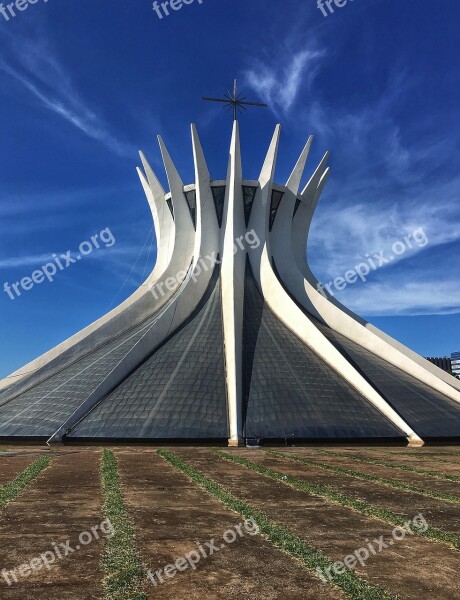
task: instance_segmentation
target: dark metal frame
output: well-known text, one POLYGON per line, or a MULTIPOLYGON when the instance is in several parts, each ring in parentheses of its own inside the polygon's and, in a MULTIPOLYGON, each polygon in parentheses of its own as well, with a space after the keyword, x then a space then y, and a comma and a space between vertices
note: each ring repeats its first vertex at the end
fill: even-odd
POLYGON ((227 92, 224 99, 213 98, 207 97, 202 97, 202 101, 209 101, 214 102, 225 103, 225 108, 229 108, 233 110, 233 114, 234 120, 237 120, 238 113, 243 113, 243 111, 247 110, 247 106, 264 107, 268 107, 267 104, 251 102, 246 101, 246 97, 244 96, 238 95, 237 88, 237 81, 235 78, 234 83, 233 95, 227 92))

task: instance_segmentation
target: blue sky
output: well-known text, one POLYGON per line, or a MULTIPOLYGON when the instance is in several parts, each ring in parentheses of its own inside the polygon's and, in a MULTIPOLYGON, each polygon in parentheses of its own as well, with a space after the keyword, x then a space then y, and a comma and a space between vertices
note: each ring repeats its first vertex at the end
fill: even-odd
POLYGON ((201 102, 201 95, 220 95, 230 88, 234 76, 251 99, 268 102, 271 109, 246 112, 241 123, 245 178, 257 178, 274 126, 279 121, 284 126, 276 180, 283 184, 310 132, 316 137, 308 172, 329 148, 332 173, 315 218, 309 255, 312 268, 321 281, 327 282, 353 268, 364 256, 390 250, 393 243, 421 227, 429 240, 423 247, 414 246, 394 261, 336 295, 341 301, 423 355, 444 355, 460 350, 460 145, 460 6, 457 0, 404 0, 354 0, 325 19, 313 0, 260 1, 210 0, 194 3, 160 20, 153 11, 151 0, 58 2, 40 0, 7 22, 0 14, 0 128, 2 136, 0 170, 0 285, 28 276, 56 253, 74 252, 80 243, 108 227, 116 240, 58 274, 53 283, 39 284, 12 301, 3 290, 0 296, 0 377, 9 373, 85 326, 127 297, 141 282, 156 258, 148 207, 135 171, 138 149, 144 149, 164 181, 155 135, 162 134, 185 182, 193 181, 189 123, 196 122, 214 179, 225 177, 231 119, 219 106, 201 102))

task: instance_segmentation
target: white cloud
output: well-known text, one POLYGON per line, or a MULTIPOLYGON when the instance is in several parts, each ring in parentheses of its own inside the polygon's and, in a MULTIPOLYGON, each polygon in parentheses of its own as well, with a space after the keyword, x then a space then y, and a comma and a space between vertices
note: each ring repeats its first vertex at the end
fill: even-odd
POLYGON ((439 314, 460 312, 460 271, 455 268, 455 248, 460 248, 460 218, 458 206, 454 200, 460 188, 460 177, 443 186, 426 187, 423 196, 418 196, 416 190, 400 199, 389 202, 373 202, 369 196, 365 202, 363 196, 357 203, 348 206, 340 199, 328 202, 326 197, 314 220, 309 248, 309 261, 319 280, 326 283, 344 275, 347 271, 366 260, 366 254, 373 256, 383 249, 387 258, 392 254, 392 244, 397 241, 404 242, 404 237, 421 228, 429 242, 419 246, 416 242, 403 254, 390 263, 370 274, 365 284, 348 285, 344 292, 336 294, 349 308, 362 315, 421 314, 439 314), (440 249, 448 244, 449 250, 440 249))
POLYGON ((349 286, 344 292, 334 294, 342 303, 359 315, 374 316, 410 316, 434 314, 453 314, 460 313, 460 288, 459 281, 454 279, 448 280, 439 277, 426 281, 406 281, 400 278, 382 282, 368 282, 362 285, 349 286))
POLYGON ((143 192, 133 177, 133 182, 127 185, 119 184, 115 185, 104 183, 98 186, 82 188, 66 188, 47 190, 32 189, 26 192, 19 192, 14 189, 1 189, 2 201, 0 205, 0 217, 3 222, 8 222, 8 229, 4 232, 4 236, 11 233, 11 227, 20 226, 23 222, 25 227, 38 228, 44 224, 23 217, 38 214, 43 218, 58 219, 58 215, 62 215, 63 220, 68 219, 67 212, 76 208, 94 207, 107 202, 113 202, 113 198, 122 193, 131 196, 138 196, 143 199, 143 192))
POLYGON ((38 100, 46 108, 72 125, 89 138, 101 143, 113 153, 121 156, 133 154, 133 149, 125 143, 120 141, 110 130, 102 118, 93 111, 82 98, 72 83, 65 69, 59 62, 48 42, 44 39, 26 39, 16 40, 12 35, 2 35, 5 50, 0 58, 0 69, 10 76, 38 100), (20 53, 16 50, 20 42, 20 53))
MULTIPOLYGON (((105 247, 103 244, 99 249, 95 248, 92 252, 84 257, 84 261, 91 260, 102 260, 124 264, 131 264, 131 258, 138 258, 140 254, 148 252, 148 247, 146 251, 142 246, 125 244, 122 246, 105 247)), ((52 254, 35 254, 31 255, 16 256, 0 259, 0 269, 16 269, 20 267, 40 268, 43 265, 54 260, 52 254)), ((73 251, 70 256, 75 259, 78 253, 73 251)), ((65 255, 65 251, 56 252, 58 258, 61 253, 65 255)))
POLYGON ((330 201, 330 194, 326 193, 314 218, 309 249, 312 264, 322 277, 337 277, 352 267, 367 254, 371 255, 382 250, 388 255, 394 242, 401 241, 416 230, 422 228, 428 238, 428 244, 422 247, 414 243, 412 248, 398 258, 391 266, 418 253, 428 251, 445 244, 460 242, 460 224, 458 207, 450 198, 460 187, 460 178, 444 190, 445 196, 439 196, 439 189, 436 195, 438 199, 434 204, 435 189, 427 188, 423 197, 405 195, 398 200, 392 200, 388 202, 375 201, 370 194, 362 193, 355 203, 345 205, 346 200, 342 194, 330 201))
POLYGON ((319 69, 319 58, 323 56, 325 52, 311 48, 305 48, 296 52, 292 52, 292 44, 280 54, 273 56, 272 60, 266 61, 256 59, 251 67, 245 71, 245 81, 269 106, 274 113, 288 114, 293 106, 303 86, 311 86, 314 79, 319 69))
POLYGON ((414 155, 404 141, 400 126, 395 122, 392 113, 392 105, 405 91, 402 84, 389 81, 387 85, 389 98, 384 97, 373 104, 368 100, 366 105, 350 110, 340 106, 330 106, 327 100, 315 98, 309 102, 306 109, 302 111, 301 125, 316 135, 323 145, 330 146, 333 150, 344 162, 354 169, 355 177, 361 177, 372 169, 381 169, 381 174, 400 180, 413 177, 411 170, 418 155, 414 155), (393 85, 399 86, 398 91, 392 90, 393 85))

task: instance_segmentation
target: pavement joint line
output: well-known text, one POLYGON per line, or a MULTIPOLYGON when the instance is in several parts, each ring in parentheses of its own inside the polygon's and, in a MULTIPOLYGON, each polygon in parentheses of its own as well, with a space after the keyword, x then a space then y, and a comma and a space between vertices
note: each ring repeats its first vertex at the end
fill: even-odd
POLYGON ((417 493, 432 498, 448 502, 454 504, 460 504, 460 496, 456 496, 452 494, 436 491, 405 484, 395 481, 368 474, 363 472, 343 467, 336 466, 310 459, 299 457, 285 453, 281 453, 268 449, 264 452, 280 457, 284 457, 289 460, 299 462, 324 470, 366 481, 370 481, 395 489, 410 493, 417 493))
POLYGON ((442 473, 434 471, 422 469, 415 467, 387 462, 383 459, 382 460, 359 456, 328 450, 318 449, 319 452, 328 456, 334 456, 349 459, 354 461, 386 467, 404 471, 407 472, 411 472, 432 477, 443 480, 458 482, 460 481, 460 476, 442 473))
POLYGON ((0 487, 0 511, 8 504, 13 501, 28 488, 31 483, 50 465, 53 459, 51 456, 41 456, 29 465, 12 480, 0 487))
MULTIPOLYGON (((257 473, 280 482, 295 489, 330 501, 343 507, 349 508, 364 515, 383 521, 394 526, 404 526, 407 522, 407 518, 401 515, 362 500, 356 500, 323 484, 314 484, 302 479, 268 468, 243 458, 216 449, 213 453, 225 460, 239 464, 244 467, 257 473)), ((425 532, 419 532, 415 534, 435 542, 446 544, 456 550, 460 550, 460 535, 429 526, 425 532)), ((289 456, 278 452, 283 458, 289 456)), ((277 455, 274 451, 269 452, 277 455)))
MULTIPOLYGON (((319 550, 271 519, 263 512, 238 498, 212 479, 204 475, 173 453, 162 449, 156 451, 164 460, 206 491, 212 497, 218 500, 231 510, 246 518, 253 518, 266 538, 276 547, 297 560, 312 574, 318 577, 317 569, 330 569, 336 562, 325 555, 319 550)), ((330 582, 324 585, 332 585, 342 591, 348 600, 403 600, 401 596, 393 594, 376 585, 370 583, 358 576, 352 571, 348 570, 342 574, 333 573, 330 582)))

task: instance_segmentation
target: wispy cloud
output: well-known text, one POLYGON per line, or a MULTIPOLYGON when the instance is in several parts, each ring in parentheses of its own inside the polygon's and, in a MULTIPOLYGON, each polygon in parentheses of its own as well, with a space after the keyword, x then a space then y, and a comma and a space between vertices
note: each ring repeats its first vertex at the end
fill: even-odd
POLYGON ((439 314, 455 314, 460 313, 460 287, 456 279, 447 279, 437 277, 429 281, 423 280, 409 281, 403 277, 382 282, 369 283, 348 288, 343 292, 336 294, 337 298, 355 312, 361 315, 370 316, 409 316, 439 314))
POLYGON ((255 59, 252 65, 244 73, 246 85, 252 88, 269 106, 276 115, 282 114, 287 116, 293 107, 302 88, 311 86, 319 69, 320 64, 318 59, 326 54, 322 50, 318 50, 313 47, 305 47, 301 50, 293 51, 294 44, 288 43, 282 52, 274 52, 273 55, 264 60, 260 59, 255 59))
POLYGON ((118 139, 116 135, 112 133, 102 117, 89 107, 73 84, 64 67, 55 55, 51 46, 45 38, 33 38, 17 40, 10 34, 4 33, 0 36, 3 42, 4 50, 0 58, 0 69, 10 76, 26 90, 46 108, 72 125, 89 138, 101 143, 113 153, 120 156, 133 155, 133 148, 118 139))
MULTIPOLYGON (((85 256, 85 261, 90 260, 104 260, 119 263, 121 258, 124 265, 126 260, 129 265, 132 258, 136 258, 143 250, 142 246, 126 245, 106 248, 102 246, 91 253, 85 256)), ((54 260, 53 256, 49 254, 32 254, 30 255, 16 256, 0 259, 0 269, 16 269, 22 267, 38 268, 46 263, 54 260)), ((75 260, 78 253, 73 251, 70 255, 75 260)), ((59 256, 59 252, 55 253, 59 256)))
MULTIPOLYGON (((245 83, 267 102, 276 117, 295 118, 295 127, 316 135, 323 145, 336 149, 342 147, 350 162, 364 170, 383 162, 386 171, 397 177, 403 174, 410 176, 411 155, 404 143, 400 127, 395 123, 392 113, 395 106, 409 91, 413 83, 406 71, 395 69, 385 83, 384 93, 373 101, 366 95, 364 104, 345 102, 337 104, 337 98, 328 96, 328 92, 318 81, 318 74, 330 67, 331 45, 326 51, 316 39, 310 40, 305 44, 302 37, 295 33, 263 55, 251 59, 251 65, 245 72, 245 83)), ((419 147, 419 156, 422 161, 426 153, 419 147)))
MULTIPOLYGON (((384 250, 387 254, 394 242, 400 241, 421 227, 429 239, 428 245, 419 249, 416 244, 410 252, 401 256, 400 260, 412 257, 415 252, 460 241, 459 209, 447 196, 432 203, 430 190, 426 189, 426 198, 404 196, 401 202, 392 201, 387 206, 380 202, 372 202, 372 197, 360 198, 355 202, 346 205, 344 201, 334 199, 331 203, 326 195, 321 207, 314 219, 311 238, 311 253, 316 266, 322 273, 331 276, 341 274, 346 270, 352 268, 357 260, 362 260, 364 256, 384 250)), ((451 182, 452 192, 460 188, 460 180, 451 182)))
POLYGON ((366 255, 391 250, 392 244, 422 227, 429 239, 428 247, 414 246, 380 271, 377 277, 363 285, 350 286, 340 295, 342 300, 356 312, 367 315, 412 314, 435 314, 460 312, 460 274, 453 269, 450 276, 440 281, 438 269, 431 270, 433 249, 449 244, 460 246, 460 210, 458 202, 459 178, 444 170, 444 165, 450 163, 455 147, 455 138, 442 136, 442 132, 427 133, 416 123, 402 127, 396 117, 400 105, 405 103, 417 84, 404 69, 394 69, 383 84, 383 91, 373 98, 368 94, 350 101, 337 103, 320 84, 319 73, 327 68, 332 49, 330 43, 326 54, 317 42, 301 45, 297 39, 294 44, 282 42, 254 59, 246 73, 246 83, 270 104, 273 112, 286 118, 295 117, 296 128, 315 134, 322 147, 332 149, 332 177, 313 223, 309 252, 311 266, 320 280, 326 282, 340 276, 363 260, 366 255))
POLYGON ((133 176, 133 183, 125 185, 121 184, 115 185, 104 183, 98 186, 83 188, 67 188, 48 190, 34 190, 26 192, 18 192, 12 189, 8 190, 1 189, 2 201, 0 205, 0 218, 4 221, 9 220, 8 226, 19 223, 18 217, 39 213, 43 215, 51 213, 54 218, 59 213, 84 207, 91 206, 111 200, 118 194, 136 195, 143 194, 133 176))
POLYGON ((344 292, 335 294, 351 309, 363 315, 420 314, 439 314, 460 312, 460 272, 454 268, 444 268, 440 277, 440 261, 447 266, 449 256, 453 256, 460 243, 460 213, 456 199, 460 185, 460 178, 443 186, 427 185, 423 194, 418 195, 415 187, 412 193, 398 199, 392 199, 387 203, 374 201, 368 196, 361 195, 355 204, 346 205, 344 200, 335 198, 331 201, 327 193, 314 220, 309 251, 310 263, 316 275, 324 283, 343 276, 345 272, 366 261, 366 255, 372 256, 383 250, 387 259, 392 253, 392 245, 421 228, 428 239, 428 244, 419 245, 414 241, 412 247, 376 272, 372 272, 365 284, 349 285, 344 292))

